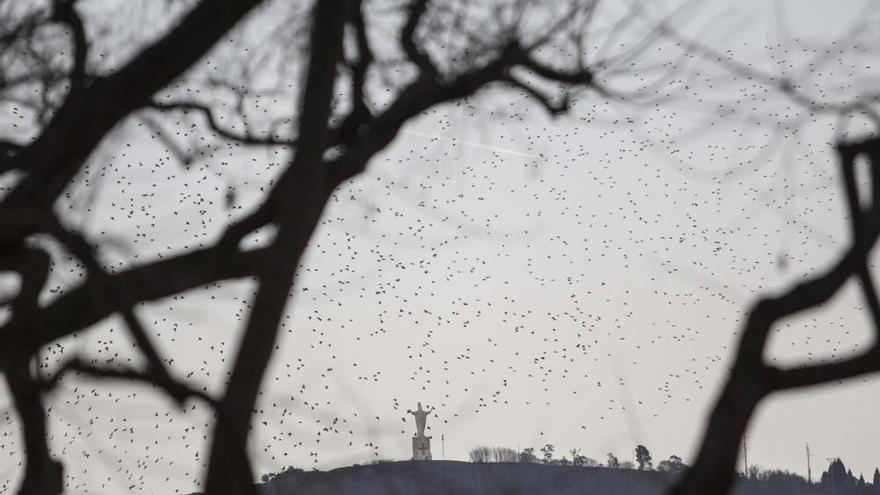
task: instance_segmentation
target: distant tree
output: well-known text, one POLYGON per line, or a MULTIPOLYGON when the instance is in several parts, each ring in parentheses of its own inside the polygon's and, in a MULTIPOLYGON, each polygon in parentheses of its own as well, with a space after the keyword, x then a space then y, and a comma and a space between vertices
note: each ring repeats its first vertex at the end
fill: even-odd
POLYGON ((538 461, 538 458, 534 454, 534 448, 530 447, 524 449, 519 455, 519 462, 528 463, 534 463, 538 461))
POLYGON ((748 466, 747 475, 747 479, 756 480, 760 480, 763 474, 763 470, 760 466, 756 465, 748 466))
POLYGON ((599 462, 589 457, 580 454, 580 449, 575 448, 570 451, 572 458, 572 463, 574 466, 585 467, 595 467, 599 465, 599 462))
POLYGON ((639 470, 649 470, 653 469, 652 458, 647 448, 643 445, 638 445, 635 450, 636 460, 639 470))
POLYGON ((505 447, 495 447, 479 446, 469 451, 470 462, 479 463, 497 462, 495 463, 517 462, 521 456, 514 451, 516 450, 505 447))
POLYGON ((866 482, 862 473, 861 472, 858 481, 858 486, 860 487, 864 487, 866 484, 866 482))
POLYGON ((495 447, 493 450, 493 456, 494 462, 504 463, 508 463, 517 462, 519 457, 517 452, 513 449, 505 447, 495 447))
POLYGON ((565 466, 572 465, 573 463, 563 455, 563 457, 557 461, 554 463, 558 465, 565 466))
POLYGON ((490 462, 490 451, 489 447, 483 446, 479 446, 472 449, 469 453, 469 457, 471 462, 477 463, 481 463, 490 462))
POLYGON ((832 460, 827 470, 821 475, 821 484, 829 486, 833 488, 847 488, 857 486, 857 481, 852 475, 851 471, 846 468, 842 460, 837 458, 832 460))
POLYGON ((633 462, 629 461, 621 461, 619 465, 620 469, 626 469, 631 470, 635 469, 635 465, 633 462))
POLYGON ((607 456, 606 466, 610 468, 617 469, 621 467, 618 459, 614 454, 609 452, 607 456))
POLYGON ((281 470, 277 472, 273 472, 265 473, 260 477, 261 482, 266 483, 270 481, 276 477, 282 474, 292 473, 303 472, 303 469, 298 468, 288 465, 281 470))
POLYGON ((553 457, 555 451, 555 447, 549 443, 540 449, 543 455, 543 461, 546 465, 552 463, 553 457))
POLYGON ((773 492, 785 493, 794 492, 801 492, 807 489, 808 485, 807 480, 798 474, 783 470, 775 469, 765 469, 753 464, 749 470, 751 479, 768 484, 773 492))
POLYGON ((676 455, 671 455, 669 458, 660 462, 657 467, 658 471, 667 472, 679 472, 683 471, 687 467, 682 461, 680 457, 676 455))
POLYGON ((876 488, 880 488, 880 469, 876 468, 875 467, 875 472, 874 470, 872 485, 876 488))

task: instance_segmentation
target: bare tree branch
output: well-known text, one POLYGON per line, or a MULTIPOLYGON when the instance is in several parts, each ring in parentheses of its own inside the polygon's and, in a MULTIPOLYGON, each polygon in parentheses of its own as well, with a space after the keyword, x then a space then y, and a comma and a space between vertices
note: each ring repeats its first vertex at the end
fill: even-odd
POLYGON ((352 109, 335 131, 335 136, 330 139, 331 146, 348 141, 353 134, 357 132, 361 124, 373 117, 367 102, 367 94, 366 89, 368 73, 374 62, 374 57, 367 34, 367 28, 364 18, 364 6, 362 1, 357 1, 354 7, 351 22, 355 32, 356 43, 358 48, 358 58, 354 63, 350 64, 352 73, 351 78, 351 99, 352 109))
POLYGON ((228 140, 251 146, 296 146, 296 140, 280 138, 276 136, 257 136, 248 131, 241 133, 234 132, 221 126, 217 120, 212 109, 206 105, 192 101, 182 102, 165 102, 153 101, 148 105, 152 108, 163 112, 180 111, 186 114, 193 112, 201 113, 207 121, 211 129, 221 137, 228 140))
POLYGON ((72 358, 66 362, 50 377, 42 383, 42 388, 46 390, 52 390, 67 372, 72 371, 82 373, 99 378, 105 378, 120 379, 143 382, 157 386, 165 393, 169 395, 181 404, 188 398, 197 398, 213 406, 217 403, 216 399, 204 390, 196 389, 181 382, 156 373, 150 370, 142 371, 129 367, 122 366, 110 367, 101 367, 86 363, 81 358, 72 358))
POLYGON ((81 260, 87 269, 89 277, 97 278, 104 291, 100 296, 115 305, 117 310, 122 316, 141 352, 147 360, 148 369, 147 374, 158 384, 164 386, 170 395, 180 401, 185 397, 178 394, 183 386, 174 380, 139 319, 134 313, 132 307, 137 301, 130 299, 128 287, 115 284, 115 280, 103 269, 95 258, 91 247, 87 241, 78 234, 67 230, 53 218, 50 232, 69 249, 72 254, 81 260))
POLYGON ((335 80, 337 63, 341 58, 344 29, 355 3, 349 0, 340 2, 318 2, 314 8, 309 60, 305 72, 299 128, 301 142, 289 167, 273 192, 281 191, 275 206, 286 215, 278 217, 278 232, 269 249, 276 263, 263 265, 258 273, 259 284, 240 346, 235 358, 225 394, 217 408, 217 421, 214 427, 206 485, 207 495, 219 495, 227 493, 256 494, 246 456, 247 430, 264 373, 274 348, 277 333, 298 263, 319 220, 329 194, 322 186, 325 181, 326 169, 323 165, 323 156, 330 137, 328 127, 334 86, 326 82, 335 80))
POLYGON ((568 111, 570 106, 570 101, 567 96, 563 97, 560 102, 553 101, 551 96, 546 95, 540 92, 529 84, 512 74, 508 74, 504 80, 516 88, 520 89, 535 100, 544 107, 549 114, 555 116, 560 115, 568 111))
MULTIPOLYGON (((369 76, 376 67, 362 5, 358 0, 315 3, 308 65, 300 107, 290 109, 291 115, 298 115, 297 140, 280 138, 274 130, 262 134, 228 125, 210 104, 189 100, 161 100, 155 95, 190 67, 259 2, 255 1, 201 0, 164 36, 137 54, 120 71, 106 75, 86 75, 88 40, 72 0, 55 0, 54 21, 66 23, 73 30, 74 68, 70 77, 78 81, 32 144, 8 147, 6 170, 21 170, 24 176, 0 202, 0 249, 15 246, 32 233, 45 232, 54 236, 87 268, 84 282, 39 308, 39 328, 10 321, 0 331, 0 368, 7 370, 19 364, 19 356, 33 357, 47 343, 75 333, 119 312, 148 362, 145 370, 122 367, 104 368, 75 359, 66 363, 45 385, 54 386, 65 371, 73 370, 99 377, 130 379, 154 383, 180 402, 193 395, 213 403, 216 413, 206 485, 209 494, 255 493, 246 448, 251 418, 264 373, 275 348, 277 334, 297 267, 333 189, 364 170, 370 160, 396 137, 407 121, 433 106, 468 97, 497 82, 524 90, 555 114, 565 111, 569 104, 568 89, 594 87, 592 72, 579 62, 572 68, 557 68, 536 60, 536 50, 553 35, 525 47, 510 32, 500 36, 500 41, 475 47, 480 53, 470 67, 444 75, 439 72, 417 32, 435 19, 427 0, 412 0, 405 9, 406 17, 396 38, 408 59, 420 72, 381 110, 373 110, 367 90, 369 76), (293 156, 259 207, 226 228, 213 246, 114 273, 101 266, 85 237, 62 227, 51 213, 55 200, 67 188, 93 150, 118 123, 140 109, 198 115, 217 137, 245 145, 290 146, 293 156), (250 277, 257 282, 258 288, 223 396, 215 400, 174 379, 135 313, 136 305, 223 280, 250 277), (333 115, 340 62, 350 69, 352 108, 339 125, 333 115), (265 248, 242 252, 239 243, 249 233, 272 223, 278 232, 265 248), (345 26, 352 26, 358 53, 356 61, 343 61, 345 26), (536 90, 526 82, 534 78, 561 90, 561 96, 536 90)), ((241 97, 235 110, 243 116, 246 108, 241 97)))
POLYGON ((361 125, 359 134, 351 140, 344 155, 329 164, 332 169, 332 180, 326 185, 330 190, 362 171, 366 164, 366 160, 393 140, 408 119, 435 105, 467 97, 493 83, 507 82, 513 67, 524 67, 552 81, 587 86, 592 82, 592 73, 586 69, 575 72, 566 72, 552 69, 537 62, 516 41, 512 41, 499 51, 495 58, 483 66, 460 75, 448 82, 422 77, 417 79, 401 91, 397 98, 385 112, 361 125))
POLYGON ((789 369, 769 368, 766 379, 769 389, 775 392, 825 384, 872 373, 880 372, 880 347, 872 346, 870 349, 857 355, 840 361, 789 369))
POLYGON ((70 94, 35 141, 15 156, 8 168, 27 170, 28 174, 0 203, 6 209, 23 207, 28 203, 50 205, 65 188, 100 141, 118 122, 136 110, 148 104, 153 94, 179 76, 205 54, 216 42, 261 0, 202 0, 166 35, 143 50, 121 69, 110 76, 94 77, 82 91, 70 94), (88 127, 78 124, 88 120, 88 127))
POLYGON ((69 77, 71 86, 70 92, 74 93, 79 91, 87 84, 86 63, 88 52, 88 43, 86 38, 85 29, 82 18, 76 11, 75 6, 76 0, 54 0, 53 5, 54 10, 53 15, 54 20, 64 23, 71 29, 73 42, 73 66, 69 77))
MULTIPOLYGON (((779 296, 760 300, 750 312, 740 339, 733 366, 710 416, 700 449, 693 467, 671 491, 672 495, 694 495, 708 493, 725 493, 732 485, 741 438, 755 409, 762 399, 772 392, 821 384, 880 371, 880 350, 876 344, 864 353, 835 362, 782 370, 765 364, 763 356, 767 340, 774 324, 783 318, 819 305, 831 299, 847 281, 865 270, 868 255, 880 236, 880 196, 872 194, 870 209, 862 211, 852 174, 858 156, 865 155, 870 161, 873 191, 877 191, 880 163, 880 139, 868 140, 839 144, 837 148, 844 182, 844 192, 852 214, 853 239, 850 246, 837 262, 821 275, 798 284, 779 296)), ((880 332, 880 320, 876 318, 877 303, 875 290, 869 276, 862 279, 862 287, 871 311, 875 332, 880 332)))
POLYGON ((420 23, 428 8, 428 0, 411 0, 406 15, 406 22, 400 34, 400 42, 403 49, 407 56, 420 70, 420 77, 437 78, 439 74, 437 69, 429 57, 419 46, 416 41, 415 35, 420 23))
MULTIPOLYGON (((256 274, 259 267, 266 262, 266 248, 236 253, 221 249, 206 248, 133 268, 110 276, 113 286, 127 286, 129 300, 133 302, 144 302, 163 298, 218 281, 248 277, 256 274)), ((30 335, 25 332, 13 332, 11 323, 7 323, 0 334, 0 367, 4 368, 14 361, 15 357, 22 354, 32 355, 45 345, 90 326, 114 314, 119 308, 98 296, 106 292, 103 282, 95 278, 89 278, 81 285, 70 290, 42 308, 42 326, 38 335, 30 335)))

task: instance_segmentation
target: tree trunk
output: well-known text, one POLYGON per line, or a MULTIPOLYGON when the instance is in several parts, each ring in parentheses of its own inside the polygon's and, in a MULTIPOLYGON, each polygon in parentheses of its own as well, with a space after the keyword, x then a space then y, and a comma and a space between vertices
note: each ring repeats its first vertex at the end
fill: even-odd
POLYGON ((26 455, 24 477, 18 491, 19 495, 55 495, 63 492, 63 472, 62 465, 51 458, 48 447, 45 414, 40 391, 30 375, 29 360, 19 360, 6 370, 5 376, 23 427, 23 442, 26 455))
POLYGON ((716 402, 703 437, 703 441, 693 467, 688 470, 680 482, 670 491, 670 495, 687 495, 724 494, 730 490, 736 478, 736 466, 742 440, 751 417, 757 405, 766 394, 763 382, 754 372, 750 373, 746 371, 747 366, 740 364, 732 372, 719 398, 716 402))
POLYGON ((278 182, 281 194, 272 206, 278 232, 260 267, 258 276, 259 284, 247 325, 235 359, 225 395, 218 408, 205 490, 209 495, 256 494, 246 450, 251 418, 264 373, 276 344, 276 338, 297 267, 312 234, 319 221, 330 192, 326 186, 328 173, 323 158, 326 147, 337 61, 341 56, 343 29, 351 2, 329 1, 317 1, 314 11, 310 54, 299 127, 299 145, 290 167, 278 182))

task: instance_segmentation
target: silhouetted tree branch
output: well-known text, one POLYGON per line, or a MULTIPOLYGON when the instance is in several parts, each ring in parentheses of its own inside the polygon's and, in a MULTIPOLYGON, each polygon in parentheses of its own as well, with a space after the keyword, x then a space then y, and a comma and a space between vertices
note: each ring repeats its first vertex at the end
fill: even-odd
POLYGON ((129 367, 122 366, 112 367, 101 367, 87 363, 79 358, 73 358, 64 363, 53 375, 43 381, 40 388, 44 390, 50 390, 56 386, 64 375, 70 371, 81 373, 97 378, 105 378, 126 380, 142 382, 154 385, 176 400, 180 405, 189 398, 198 398, 213 406, 218 402, 204 390, 199 390, 151 370, 142 371, 129 367))
MULTIPOLYGON (((126 270, 110 276, 113 286, 127 286, 130 300, 140 302, 156 300, 218 281, 248 277, 256 274, 258 266, 264 263, 269 251, 264 248, 239 253, 235 257, 236 263, 222 263, 226 259, 222 250, 205 248, 126 270)), ((105 281, 89 278, 82 284, 63 294, 41 309, 43 326, 38 334, 32 336, 22 330, 0 335, 0 366, 5 367, 20 354, 33 355, 43 346, 103 320, 114 314, 119 308, 110 302, 95 296, 108 290, 105 281)), ((3 327, 9 329, 14 325, 10 322, 3 327)))
POLYGON ((183 102, 179 101, 171 102, 154 102, 149 103, 151 107, 159 111, 166 112, 179 111, 185 114, 193 112, 202 114, 206 120, 210 128, 222 138, 231 141, 251 146, 295 146, 296 141, 291 139, 285 139, 277 136, 267 135, 257 136, 246 130, 240 133, 235 132, 220 125, 213 109, 209 106, 193 101, 183 102))
MULTIPOLYGON (((7 168, 27 170, 27 174, 16 188, 4 197, 0 205, 6 210, 18 209, 34 205, 42 206, 50 205, 65 188, 79 170, 82 163, 104 137, 120 120, 149 103, 152 95, 187 70, 212 47, 217 40, 260 2, 256 0, 203 0, 196 5, 169 33, 144 49, 122 68, 110 75, 90 75, 88 84, 78 91, 71 91, 34 142, 15 156, 7 168), (90 125, 79 125, 86 120, 90 125)), ((88 56, 78 51, 76 58, 88 56)))
POLYGON ((70 90, 73 94, 79 91, 87 84, 86 63, 88 48, 88 43, 86 37, 84 24, 82 19, 75 9, 76 0, 54 0, 53 5, 53 16, 54 20, 64 23, 70 28, 73 41, 73 55, 72 68, 69 75, 70 85, 70 90))
MULTIPOLYGON (((0 250, 11 253, 31 252, 26 243, 37 234, 49 235, 82 264, 86 275, 82 283, 40 305, 36 297, 45 290, 46 277, 37 277, 19 255, 5 257, 1 269, 30 275, 13 304, 13 316, 0 331, 0 366, 6 374, 23 424, 28 461, 22 493, 57 493, 61 486, 60 465, 50 457, 45 442, 45 417, 40 394, 56 385, 66 371, 75 371, 98 378, 128 379, 152 383, 179 402, 194 396, 213 405, 216 413, 205 485, 209 494, 256 493, 246 449, 252 414, 267 365, 276 346, 276 339, 297 268, 326 204, 337 187, 364 171, 372 158, 390 144, 408 121, 437 105, 467 98, 495 85, 525 92, 554 116, 569 109, 569 89, 601 90, 593 69, 580 58, 586 48, 578 36, 565 37, 577 55, 559 60, 541 60, 540 50, 553 51, 553 38, 566 30, 586 30, 581 17, 562 15, 535 39, 528 40, 515 23, 496 26, 487 34, 463 33, 473 44, 454 67, 444 67, 419 30, 445 22, 456 25, 448 12, 427 0, 408 1, 402 10, 404 19, 394 37, 405 60, 381 60, 371 45, 367 2, 358 0, 318 1, 309 15, 311 29, 298 104, 286 112, 297 125, 290 137, 226 125, 216 106, 192 98, 160 97, 156 93, 176 82, 261 2, 254 0, 201 0, 165 33, 139 51, 118 70, 102 74, 90 66, 88 30, 74 0, 54 0, 52 10, 20 20, 19 25, 0 32, 0 56, 6 53, 2 44, 36 32, 44 22, 61 23, 70 30, 70 65, 61 72, 47 61, 37 77, 44 86, 67 80, 66 91, 56 105, 50 98, 33 105, 41 117, 30 139, 13 136, 0 141, 0 173, 16 171, 22 176, 0 201, 0 250), (214 243, 115 272, 103 266, 85 236, 63 225, 53 207, 110 132, 141 110, 158 119, 171 113, 198 114, 209 132, 231 143, 253 146, 282 146, 290 153, 288 164, 252 211, 231 221, 214 243), (134 310, 141 304, 227 279, 253 279, 257 288, 223 393, 216 398, 175 379, 134 310), (95 366, 78 357, 66 362, 47 382, 31 376, 29 365, 43 346, 84 329, 115 314, 121 315, 146 362, 145 369, 95 366), (393 73, 404 67, 415 70, 415 77, 396 80, 388 101, 371 98, 371 75, 390 66, 393 73), (241 240, 261 227, 274 226, 277 235, 257 249, 243 250, 241 240), (338 105, 337 82, 349 71, 347 104, 338 105), (351 36, 357 57, 346 55, 346 36, 351 36), (552 84, 532 85, 533 80, 552 84)), ((596 3, 571 0, 569 12, 589 12, 596 3)), ((528 2, 514 2, 513 9, 526 8, 528 2)), ((242 94, 235 110, 243 115, 242 94)))
POLYGON ((766 297, 757 302, 750 311, 740 338, 732 369, 711 413, 696 460, 679 485, 670 492, 675 495, 690 495, 728 492, 735 477, 735 467, 742 437, 757 405, 773 392, 828 383, 880 371, 880 346, 875 342, 869 350, 854 356, 823 364, 781 369, 766 364, 763 358, 767 340, 774 325, 782 319, 825 303, 833 297, 846 282, 855 277, 859 279, 865 301, 870 309, 871 321, 876 332, 880 333, 880 314, 876 291, 867 269, 868 257, 880 234, 880 144, 880 140, 872 138, 838 144, 837 151, 845 195, 849 209, 852 237, 850 245, 835 264, 819 276, 798 284, 776 297, 766 297), (856 159, 861 156, 867 158, 870 164, 871 188, 870 205, 862 208, 854 178, 856 159))

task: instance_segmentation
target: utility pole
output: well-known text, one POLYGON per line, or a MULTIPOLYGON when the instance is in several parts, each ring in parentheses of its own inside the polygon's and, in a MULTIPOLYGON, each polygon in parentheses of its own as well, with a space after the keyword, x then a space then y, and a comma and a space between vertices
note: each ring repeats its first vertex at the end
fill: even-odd
POLYGON ((808 483, 812 485, 811 476, 810 453, 810 451, 808 443, 806 443, 806 453, 807 465, 808 483))
POLYGON ((743 440, 743 451, 744 467, 745 479, 749 479, 748 461, 747 452, 747 445, 746 438, 744 435, 743 440))
POLYGON ((445 460, 445 438, 444 434, 441 434, 441 443, 442 455, 442 459, 445 460))

